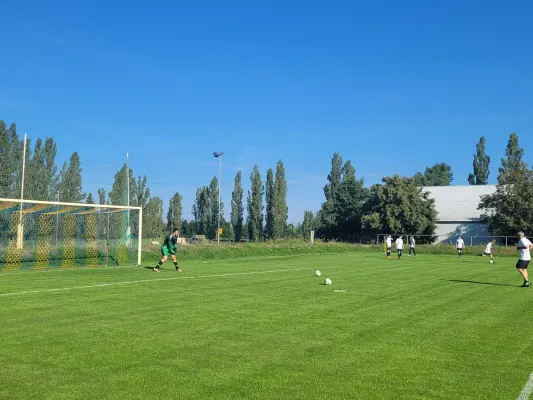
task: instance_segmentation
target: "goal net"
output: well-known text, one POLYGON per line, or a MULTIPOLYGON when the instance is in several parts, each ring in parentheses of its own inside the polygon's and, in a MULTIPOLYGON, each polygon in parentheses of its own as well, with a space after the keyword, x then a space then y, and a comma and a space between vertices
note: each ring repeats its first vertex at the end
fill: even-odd
POLYGON ((141 261, 141 248, 139 239, 142 235, 142 209, 138 207, 119 206, 9 199, 0 199, 0 270, 5 270, 92 267, 115 265, 139 265, 141 261))

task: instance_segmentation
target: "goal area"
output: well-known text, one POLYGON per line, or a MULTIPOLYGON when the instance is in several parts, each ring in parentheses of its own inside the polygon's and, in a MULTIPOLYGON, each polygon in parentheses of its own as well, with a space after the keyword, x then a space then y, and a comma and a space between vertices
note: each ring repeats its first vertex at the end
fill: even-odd
POLYGON ((0 203, 0 270, 11 271, 22 269, 37 269, 140 265, 141 261, 141 252, 140 239, 142 235, 142 208, 136 207, 26 200, 1 198, 0 203))

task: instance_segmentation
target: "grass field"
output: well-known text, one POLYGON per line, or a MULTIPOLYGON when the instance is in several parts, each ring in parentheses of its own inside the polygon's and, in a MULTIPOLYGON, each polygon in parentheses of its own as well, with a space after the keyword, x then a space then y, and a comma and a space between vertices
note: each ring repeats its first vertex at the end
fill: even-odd
POLYGON ((427 255, 388 261, 378 252, 345 253, 182 262, 183 274, 172 272, 170 262, 159 275, 144 267, 116 267, 43 272, 28 271, 0 273, 0 399, 416 399, 517 399, 533 368, 533 288, 518 288, 522 281, 514 269, 514 259, 501 257, 491 266, 486 258, 427 255), (326 276, 332 279, 333 286, 320 285, 326 276), (313 276, 316 269, 322 270, 322 278, 313 276))

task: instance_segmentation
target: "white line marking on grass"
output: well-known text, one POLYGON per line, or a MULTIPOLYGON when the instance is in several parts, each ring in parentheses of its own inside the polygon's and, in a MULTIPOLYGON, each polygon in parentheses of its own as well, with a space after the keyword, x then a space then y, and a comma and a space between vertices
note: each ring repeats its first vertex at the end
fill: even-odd
POLYGON ((518 397, 517 400, 528 400, 530 396, 533 391, 533 374, 532 372, 522 391, 518 397))
POLYGON ((235 273, 221 274, 190 276, 177 276, 169 278, 146 279, 133 281, 118 282, 81 286, 61 288, 56 288, 48 289, 6 293, 0 293, 0 297, 14 296, 28 294, 32 294, 53 292, 74 290, 83 289, 106 287, 122 285, 128 285, 140 283, 162 281, 166 281, 184 279, 206 278, 235 276, 244 275, 265 274, 269 273, 282 272, 306 270, 310 268, 298 268, 296 269, 285 269, 261 271, 235 273))

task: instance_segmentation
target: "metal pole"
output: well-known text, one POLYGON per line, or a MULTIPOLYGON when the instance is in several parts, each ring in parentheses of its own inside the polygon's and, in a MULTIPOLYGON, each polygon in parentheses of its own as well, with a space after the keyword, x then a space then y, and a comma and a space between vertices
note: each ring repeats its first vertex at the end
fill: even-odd
POLYGON ((221 186, 222 166, 222 152, 219 157, 219 183, 218 204, 218 219, 217 240, 217 244, 220 245, 220 231, 221 211, 221 186))
MULTIPOLYGON (((57 250, 58 242, 58 233, 59 217, 59 213, 57 213, 56 216, 56 248, 57 250)), ((59 197, 60 195, 58 191, 57 196, 57 202, 59 202, 59 197)), ((58 208, 59 210, 59 205, 58 208)))
POLYGON ((142 215, 143 212, 141 207, 139 210, 139 227, 138 232, 139 236, 138 243, 138 265, 141 265, 142 245, 142 215))
POLYGON ((23 220, 22 222, 23 214, 23 207, 25 179, 26 154, 27 148, 27 134, 24 134, 23 155, 22 168, 21 187, 21 191, 20 198, 21 202, 20 204, 19 219, 19 223, 17 231, 17 249, 23 249, 23 220))

